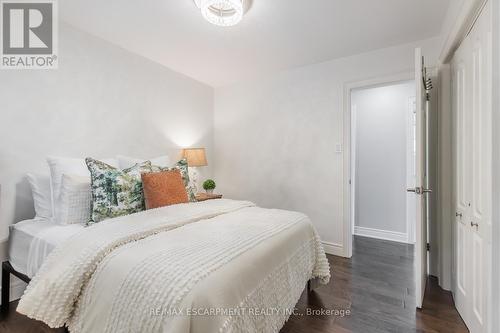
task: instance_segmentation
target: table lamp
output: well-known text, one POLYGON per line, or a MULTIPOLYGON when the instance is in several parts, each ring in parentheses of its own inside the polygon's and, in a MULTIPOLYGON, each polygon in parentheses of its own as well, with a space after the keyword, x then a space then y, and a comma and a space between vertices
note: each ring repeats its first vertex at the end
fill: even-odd
POLYGON ((187 160, 188 166, 191 171, 190 178, 195 189, 196 193, 198 193, 198 172, 197 168, 208 165, 206 157, 205 148, 187 148, 182 150, 182 158, 185 158, 187 160))

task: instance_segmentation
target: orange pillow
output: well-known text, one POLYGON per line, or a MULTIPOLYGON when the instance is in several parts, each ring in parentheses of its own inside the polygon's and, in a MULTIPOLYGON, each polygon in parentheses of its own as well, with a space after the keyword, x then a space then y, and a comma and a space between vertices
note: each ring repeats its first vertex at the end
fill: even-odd
POLYGON ((176 204, 189 202, 187 193, 181 173, 179 170, 170 170, 172 171, 167 171, 148 173, 144 173, 140 176, 142 177, 143 187, 146 209, 151 209, 176 204))

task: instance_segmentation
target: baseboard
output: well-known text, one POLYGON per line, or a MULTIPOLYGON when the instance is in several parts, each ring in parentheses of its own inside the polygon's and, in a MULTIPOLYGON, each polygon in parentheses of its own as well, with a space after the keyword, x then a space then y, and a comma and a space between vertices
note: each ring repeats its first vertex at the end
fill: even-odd
POLYGON ((406 233, 397 232, 370 228, 355 226, 354 229, 354 235, 386 240, 403 243, 408 243, 408 237, 406 233))
POLYGON ((329 254, 337 256, 344 256, 344 251, 343 246, 338 244, 327 242, 322 241, 323 246, 326 253, 329 254))

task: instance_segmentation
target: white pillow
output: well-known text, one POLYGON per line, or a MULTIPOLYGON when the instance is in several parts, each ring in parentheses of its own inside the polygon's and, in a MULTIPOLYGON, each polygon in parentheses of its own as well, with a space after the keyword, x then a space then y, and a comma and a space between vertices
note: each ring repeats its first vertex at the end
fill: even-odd
MULTIPOLYGON (((50 171, 51 183, 52 211, 55 217, 57 209, 56 204, 58 202, 60 193, 63 174, 82 176, 90 178, 90 173, 84 159, 49 156, 47 159, 50 171)), ((115 159, 103 159, 102 161, 112 166, 117 167, 119 162, 115 159)))
POLYGON ((37 174, 29 173, 26 175, 31 187, 34 202, 34 206, 36 214, 36 217, 45 218, 51 218, 53 215, 51 193, 50 176, 47 174, 37 174))
POLYGON ((62 177, 60 195, 56 205, 56 223, 64 225, 67 224, 80 224, 87 223, 90 218, 92 196, 90 178, 85 176, 70 175, 64 174, 62 177))
POLYGON ((138 163, 142 163, 149 160, 149 162, 150 160, 152 165, 163 167, 169 167, 170 165, 170 160, 168 156, 162 156, 150 159, 143 159, 124 156, 118 155, 117 158, 119 164, 119 168, 123 170, 131 167, 138 163))

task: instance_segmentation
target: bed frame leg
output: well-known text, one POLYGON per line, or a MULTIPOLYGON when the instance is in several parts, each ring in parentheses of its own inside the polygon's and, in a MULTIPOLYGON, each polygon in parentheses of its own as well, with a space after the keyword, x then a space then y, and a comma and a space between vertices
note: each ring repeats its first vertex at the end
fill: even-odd
POLYGON ((307 292, 310 293, 314 291, 315 289, 319 287, 319 279, 315 278, 308 280, 307 285, 307 292))
POLYGON ((2 265, 2 277, 1 298, 1 312, 5 314, 6 313, 7 313, 9 309, 10 291, 10 272, 8 269, 8 262, 3 262, 2 265))

